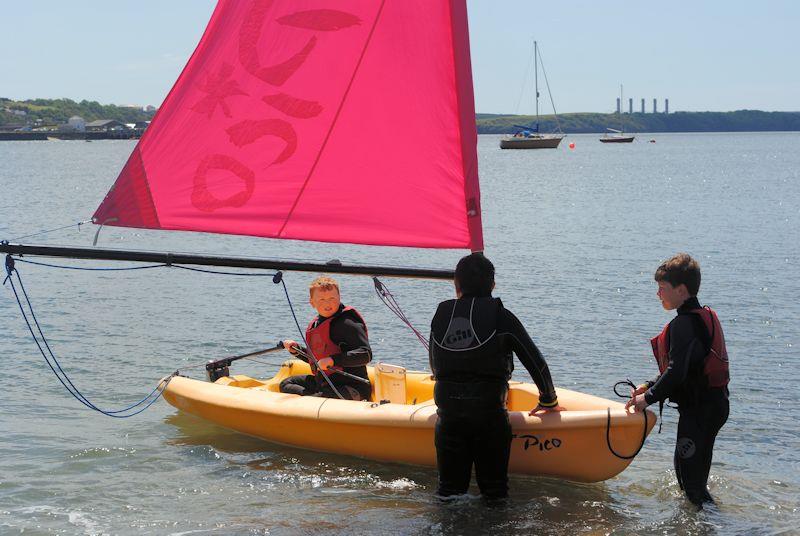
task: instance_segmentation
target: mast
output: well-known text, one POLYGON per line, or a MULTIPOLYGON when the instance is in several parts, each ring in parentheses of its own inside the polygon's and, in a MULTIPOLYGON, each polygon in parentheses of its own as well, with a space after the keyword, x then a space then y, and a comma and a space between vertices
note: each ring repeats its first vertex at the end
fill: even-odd
POLYGON ((538 104, 539 102, 538 79, 538 45, 536 40, 534 40, 534 55, 535 71, 535 108, 536 118, 537 132, 539 132, 539 108, 538 104))

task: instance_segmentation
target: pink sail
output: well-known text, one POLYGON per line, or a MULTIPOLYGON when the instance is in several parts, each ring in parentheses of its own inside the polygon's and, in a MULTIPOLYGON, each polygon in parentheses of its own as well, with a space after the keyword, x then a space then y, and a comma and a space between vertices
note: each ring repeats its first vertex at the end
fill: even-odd
POLYGON ((347 2, 324 0, 221 0, 194 54, 93 218, 97 224, 157 229, 197 231, 328 242, 483 250, 476 148, 476 131, 465 0, 356 0, 347 2))

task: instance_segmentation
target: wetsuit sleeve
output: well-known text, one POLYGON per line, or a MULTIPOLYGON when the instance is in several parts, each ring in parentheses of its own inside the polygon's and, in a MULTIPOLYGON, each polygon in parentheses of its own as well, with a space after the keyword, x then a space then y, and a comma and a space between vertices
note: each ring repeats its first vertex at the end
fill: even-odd
POLYGON ((369 363, 373 357, 366 330, 363 324, 347 316, 344 316, 335 320, 331 327, 330 335, 333 342, 339 345, 341 352, 331 356, 334 361, 334 365, 344 367, 354 367, 363 366, 369 363))
POLYGON ((556 393, 548 366, 541 353, 517 317, 512 313, 503 308, 501 320, 502 331, 511 345, 512 350, 529 373, 540 392, 539 402, 541 406, 552 407, 558 404, 556 393))
POLYGON ((701 340, 697 337, 693 321, 693 315, 679 314, 672 322, 669 329, 670 339, 669 360, 667 369, 657 379, 645 394, 645 400, 649 404, 666 400, 686 381, 690 365, 694 360, 703 358, 703 345, 701 340))
POLYGON ((433 353, 434 342, 433 335, 432 331, 429 340, 429 345, 428 349, 429 355, 429 363, 430 369, 434 378, 436 377, 437 372, 434 366, 433 353))

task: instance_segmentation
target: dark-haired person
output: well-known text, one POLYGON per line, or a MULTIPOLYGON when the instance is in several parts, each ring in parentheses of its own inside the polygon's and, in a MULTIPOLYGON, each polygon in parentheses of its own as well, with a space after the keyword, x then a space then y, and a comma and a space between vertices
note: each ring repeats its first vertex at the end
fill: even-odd
POLYGON ((671 258, 658 267, 654 277, 658 285, 658 296, 665 310, 677 310, 677 316, 666 325, 660 335, 650 340, 659 370, 659 376, 633 390, 631 400, 625 405, 639 411, 651 404, 669 399, 678 405, 679 417, 674 463, 678 483, 690 501, 701 509, 704 502, 712 502, 707 485, 716 435, 729 417, 729 377, 728 358, 722 328, 716 313, 708 307, 702 307, 697 298, 701 280, 700 265, 687 254, 681 253, 671 258))
POLYGON ((438 496, 443 497, 464 494, 468 489, 474 464, 478 487, 486 499, 502 499, 508 496, 508 466, 512 436, 506 405, 509 379, 513 370, 512 352, 516 354, 532 377, 540 392, 538 405, 530 411, 531 415, 561 410, 547 364, 541 354, 516 316, 504 308, 502 302, 491 295, 494 285, 494 265, 482 254, 474 253, 461 259, 456 266, 454 282, 457 299, 441 302, 431 324, 430 363, 436 381, 434 393, 438 416, 435 432, 439 477, 438 496))

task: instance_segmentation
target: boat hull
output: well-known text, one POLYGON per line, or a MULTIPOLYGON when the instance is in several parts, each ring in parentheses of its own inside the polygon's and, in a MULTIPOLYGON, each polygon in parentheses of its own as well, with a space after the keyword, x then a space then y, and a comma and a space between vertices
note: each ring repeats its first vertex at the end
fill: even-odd
POLYGON ((500 149, 553 149, 558 147, 564 136, 542 136, 538 137, 512 137, 500 139, 500 149))
POLYGON ((598 140, 603 143, 629 143, 634 142, 635 136, 609 136, 607 137, 603 137, 598 140))
MULTIPOLYGON (((289 375, 307 373, 307 364, 288 360, 274 378, 262 381, 243 376, 226 377, 211 383, 178 376, 170 380, 163 397, 176 408, 227 428, 272 442, 319 451, 355 456, 380 461, 435 466, 434 429, 437 417, 432 395, 434 382, 427 373, 408 373, 407 378, 409 404, 361 402, 299 396, 277 392, 279 382, 289 375)), ((628 414, 620 403, 559 388, 559 400, 567 411, 534 417, 528 415, 528 410, 536 405, 539 393, 533 384, 512 382, 509 395, 509 416, 513 431, 509 471, 518 474, 549 476, 583 482, 594 482, 611 478, 626 468, 631 461, 614 455, 608 448, 607 426, 610 421, 608 436, 613 449, 621 456, 628 456, 636 452, 655 423, 656 416, 648 411, 646 421, 642 414, 628 414)))

